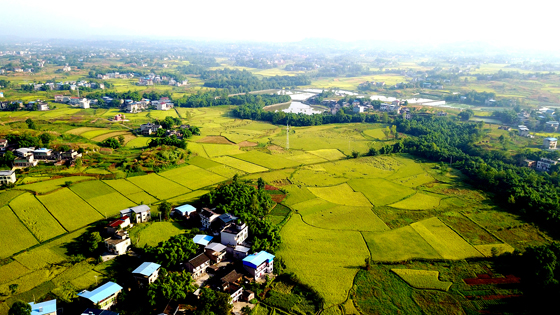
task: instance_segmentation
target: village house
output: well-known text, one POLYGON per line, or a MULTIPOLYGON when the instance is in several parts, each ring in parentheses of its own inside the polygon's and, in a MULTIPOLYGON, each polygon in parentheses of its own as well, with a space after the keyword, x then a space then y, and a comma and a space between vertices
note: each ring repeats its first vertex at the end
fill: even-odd
POLYGON ((207 208, 203 208, 200 212, 199 214, 201 221, 202 227, 205 229, 209 229, 212 223, 213 222, 220 216, 211 210, 207 208))
POLYGON ((537 162, 535 170, 536 169, 538 171, 543 171, 547 172, 550 171, 550 168, 558 163, 558 160, 553 160, 545 158, 542 158, 537 162))
POLYGON ((131 226, 130 218, 127 216, 125 216, 113 221, 108 224, 107 229, 108 233, 114 234, 118 231, 130 226, 131 226))
POLYGON ((141 205, 127 209, 122 210, 120 211, 121 217, 127 216, 131 218, 133 222, 137 223, 141 223, 148 222, 151 218, 151 216, 150 207, 146 205, 141 205))
POLYGON ((84 98, 82 99, 80 99, 78 103, 80 108, 86 109, 90 108, 90 101, 88 99, 84 98))
POLYGON ((226 246, 222 244, 218 243, 209 243, 205 248, 205 253, 214 263, 218 263, 222 261, 226 254, 226 246))
POLYGON ((144 262, 137 268, 131 273, 139 285, 148 285, 152 283, 157 280, 159 272, 161 265, 155 263, 149 262, 144 262))
POLYGON ((115 255, 122 255, 126 253, 131 245, 131 241, 128 235, 128 232, 122 231, 117 231, 112 237, 105 239, 104 243, 108 252, 115 255))
POLYGON ((64 96, 62 95, 55 95, 54 100, 55 98, 55 102, 62 103, 64 99, 64 96))
POLYGON ((0 98, 3 98, 4 96, 3 92, 0 92, 0 98))
POLYGON ((220 288, 223 292, 229 294, 231 298, 231 303, 238 302, 242 298, 243 292, 243 288, 239 283, 242 279, 244 275, 237 273, 234 269, 232 271, 220 279, 221 283, 220 288))
POLYGON ((32 302, 28 303, 31 307, 31 315, 57 315, 57 303, 56 298, 52 300, 46 301, 38 303, 36 303, 32 302))
POLYGON ((152 133, 156 133, 158 129, 162 128, 162 126, 158 124, 148 123, 146 124, 142 124, 140 127, 140 131, 142 135, 151 135, 152 133))
POLYGON ((557 121, 550 121, 545 123, 545 129, 549 131, 557 131, 560 123, 557 121))
POLYGON ((44 148, 34 149, 33 154, 34 158, 38 160, 45 160, 54 159, 54 155, 52 153, 52 149, 44 148))
POLYGON ((201 245, 206 247, 210 242, 213 238, 212 236, 200 234, 198 234, 193 237, 193 242, 196 244, 201 245))
POLYGON ((557 145, 557 138, 549 137, 544 139, 543 140, 543 148, 549 150, 556 149, 557 145))
POLYGON ((63 72, 67 72, 71 71, 71 67, 67 65, 63 67, 62 70, 63 72))
POLYGON ((365 106, 358 105, 354 105, 353 109, 353 113, 363 113, 365 110, 365 106))
POLYGON ((243 243, 247 239, 248 235, 248 226, 243 223, 236 224, 238 223, 232 223, 226 227, 220 232, 221 238, 221 243, 225 245, 231 245, 235 246, 243 243))
POLYGON ((126 105, 126 112, 129 113, 136 113, 141 111, 140 109, 140 105, 136 103, 130 103, 126 105))
POLYGON ((250 250, 250 248, 245 246, 239 245, 238 245, 234 247, 233 251, 233 255, 234 259, 238 259, 240 260, 248 256, 248 254, 250 250))
POLYGON ((107 310, 96 309, 92 308, 87 308, 87 309, 83 311, 81 315, 119 315, 118 313, 107 310))
POLYGON ((530 136, 529 135, 529 130, 526 126, 522 125, 520 125, 518 126, 519 132, 519 136, 526 137, 530 136))
POLYGON ((125 119, 126 119, 124 114, 118 114, 113 117, 113 121, 125 121, 125 119))
POLYGON ((202 253, 189 260, 186 264, 187 269, 191 273, 193 278, 197 278, 206 273, 206 269, 210 266, 210 258, 204 253, 202 253))
POLYGON ((105 310, 109 309, 113 305, 117 302, 117 295, 121 292, 123 288, 119 285, 113 282, 108 282, 103 285, 97 288, 92 291, 85 290, 77 294, 81 298, 96 307, 105 310))
POLYGON ((171 109, 173 106, 173 104, 167 103, 158 103, 156 107, 158 111, 159 110, 166 110, 164 111, 171 109))
POLYGON ((265 251, 260 251, 260 252, 250 255, 244 258, 242 262, 245 269, 255 280, 261 279, 263 277, 267 274, 271 274, 273 271, 273 260, 275 256, 265 251))
POLYGON ((64 152, 61 152, 60 154, 60 158, 63 159, 72 160, 83 157, 82 156, 82 154, 72 149, 69 150, 64 152))
POLYGON ((13 165, 15 167, 33 167, 37 165, 38 163, 38 161, 34 159, 34 158, 33 154, 23 157, 19 157, 15 159, 14 158, 13 165))
POLYGON ((1 171, 0 172, 0 185, 13 184, 16 182, 16 175, 14 170, 3 170, 1 171))
POLYGON ((181 217, 188 219, 195 215, 196 213, 196 208, 189 204, 184 205, 173 208, 172 214, 176 216, 181 217))
POLYGON ((8 140, 4 139, 0 139, 0 151, 5 151, 8 145, 8 140))

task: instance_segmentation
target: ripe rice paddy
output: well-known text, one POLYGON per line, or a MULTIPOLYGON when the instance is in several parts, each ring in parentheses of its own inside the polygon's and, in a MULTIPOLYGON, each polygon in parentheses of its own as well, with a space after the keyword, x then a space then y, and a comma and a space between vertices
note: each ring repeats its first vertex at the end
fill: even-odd
POLYGON ((0 216, 2 219, 0 222, 0 238, 3 240, 0 243, 0 258, 9 257, 15 253, 37 244, 38 242, 28 229, 21 223, 9 207, 5 206, 0 209, 0 216))
POLYGON ((406 269, 390 269, 400 277, 406 282, 413 287, 421 289, 431 289, 444 291, 448 291, 453 283, 446 281, 439 281, 439 272, 437 271, 420 270, 406 269))
POLYGON ((132 177, 127 178, 128 181, 136 185, 143 190, 159 199, 166 199, 186 193, 191 191, 187 188, 156 174, 145 175, 132 177))
POLYGON ((417 193, 403 200, 396 203, 389 205, 392 207, 401 209, 418 210, 423 210, 436 208, 440 203, 441 197, 436 196, 434 195, 430 195, 422 193, 417 193))
POLYGON ((240 170, 249 173, 254 173, 267 171, 268 169, 258 165, 251 163, 232 157, 226 156, 221 156, 223 157, 219 157, 212 159, 215 161, 223 164, 240 170))
POLYGON ((103 218, 101 214, 68 188, 64 188, 62 189, 47 195, 37 196, 37 197, 49 211, 62 225, 67 231, 72 231, 87 225, 103 218))
POLYGON ((66 232, 62 226, 58 223, 36 197, 29 193, 25 193, 17 197, 10 202, 10 207, 19 218, 34 235, 38 240, 42 242, 57 236, 66 232))
POLYGON ((364 196, 364 195, 358 192, 354 192, 349 185, 344 183, 336 186, 328 187, 309 187, 308 189, 315 195, 320 198, 333 203, 350 206, 363 206, 367 207, 372 205, 370 203, 364 196))
POLYGON ((193 165, 189 165, 187 166, 181 167, 160 173, 159 175, 171 180, 184 186, 194 190, 211 185, 221 182, 226 180, 227 178, 203 169, 193 165))

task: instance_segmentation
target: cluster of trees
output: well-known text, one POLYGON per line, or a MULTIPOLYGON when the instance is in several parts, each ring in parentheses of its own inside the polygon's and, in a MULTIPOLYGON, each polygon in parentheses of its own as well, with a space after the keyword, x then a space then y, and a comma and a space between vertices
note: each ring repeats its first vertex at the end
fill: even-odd
POLYGON ((245 105, 233 109, 234 116, 240 118, 267 121, 276 124, 280 124, 284 125, 288 123, 293 126, 309 126, 336 123, 363 122, 386 122, 389 120, 387 113, 381 114, 374 113, 374 114, 355 113, 351 112, 351 108, 347 109, 348 113, 344 110, 340 110, 334 115, 328 113, 309 115, 301 113, 296 114, 294 113, 276 112, 266 111, 259 106, 254 104, 250 105, 245 105))
MULTIPOLYGON (((455 102, 468 104, 475 105, 486 105, 486 101, 491 99, 495 99, 496 94, 492 92, 478 92, 473 90, 463 95, 459 94, 454 94, 445 96, 444 100, 448 102, 455 102), (461 99, 461 97, 465 97, 467 99, 461 99)), ((516 105, 516 101, 508 99, 500 99, 487 105, 498 107, 510 107, 516 105)))
POLYGON ((269 221, 263 218, 270 210, 274 204, 270 196, 264 188, 264 181, 259 178, 257 188, 239 180, 236 174, 231 183, 219 186, 218 188, 201 197, 201 202, 206 205, 216 208, 218 212, 231 213, 238 217, 249 225, 249 237, 253 244, 253 251, 266 250, 273 251, 278 248, 281 242, 281 238, 278 228, 269 221))
POLYGON ((497 201, 509 205, 505 208, 521 214, 527 218, 547 226, 553 226, 560 223, 560 189, 558 185, 559 179, 557 174, 540 174, 531 169, 518 166, 517 162, 524 156, 509 156, 500 151, 488 151, 477 148, 474 144, 481 139, 483 123, 460 123, 445 119, 434 117, 418 117, 412 120, 396 119, 397 131, 417 136, 405 138, 402 143, 407 152, 432 160, 446 162, 453 160, 454 166, 467 175, 475 186, 495 194, 497 201))
POLYGON ((100 142, 99 145, 103 147, 107 147, 113 149, 117 149, 124 145, 125 140, 124 136, 121 135, 116 138, 108 138, 100 142))
POLYGON ((352 77, 373 74, 368 67, 357 63, 349 62, 340 62, 342 63, 334 64, 330 65, 319 68, 317 76, 324 77, 336 77, 343 76, 352 77))
POLYGON ((502 111, 495 111, 492 113, 492 117, 497 119, 503 122, 503 123, 510 124, 516 122, 518 118, 517 116, 517 112, 513 110, 504 110, 502 111))
POLYGON ((290 96, 286 95, 264 94, 248 94, 248 93, 239 95, 229 96, 227 91, 222 90, 213 92, 201 93, 185 96, 175 101, 176 106, 183 107, 207 107, 223 105, 234 105, 257 104, 262 107, 275 104, 288 102, 291 101, 290 96))
POLYGON ((187 147, 187 143, 185 139, 178 139, 176 135, 172 135, 168 137, 159 137, 151 139, 149 143, 148 144, 149 147, 156 147, 164 145, 170 146, 174 146, 182 149, 186 149, 187 147))
POLYGON ((19 148, 24 147, 48 147, 50 143, 54 138, 52 134, 45 132, 47 133, 35 134, 26 133, 18 134, 9 134, 4 137, 11 144, 19 148))

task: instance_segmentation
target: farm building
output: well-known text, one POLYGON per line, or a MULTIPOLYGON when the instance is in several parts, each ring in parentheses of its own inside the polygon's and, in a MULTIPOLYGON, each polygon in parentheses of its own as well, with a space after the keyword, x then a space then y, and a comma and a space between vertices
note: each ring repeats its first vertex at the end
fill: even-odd
POLYGON ((193 242, 196 244, 204 246, 207 246, 209 243, 213 238, 212 236, 206 235, 202 235, 198 234, 200 235, 195 235, 193 239, 193 242))
POLYGON ((77 294, 78 296, 92 304, 92 306, 96 306, 104 310, 108 309, 116 303, 117 296, 121 292, 123 288, 119 285, 113 282, 108 282, 103 285, 97 288, 92 291, 85 290, 77 294))
POLYGON ((4 171, 0 171, 0 185, 11 184, 15 183, 17 179, 16 180, 16 176, 15 171, 11 170, 2 170, 4 171))
POLYGON ((184 204, 186 205, 179 206, 174 208, 172 212, 172 214, 173 214, 180 217, 184 217, 188 219, 189 218, 196 213, 196 208, 189 204, 184 204))
POLYGON ((127 216, 131 218, 133 222, 137 223, 141 223, 149 221, 151 217, 150 207, 146 205, 140 205, 135 207, 134 207, 120 211, 121 217, 127 216))
POLYGON ((243 243, 247 239, 248 235, 248 226, 243 223, 238 224, 236 223, 232 223, 220 232, 221 238, 221 243, 225 245, 231 245, 235 246, 243 243))
POLYGON ((162 128, 162 126, 158 124, 146 123, 148 124, 142 124, 140 127, 140 131, 142 135, 151 135, 152 133, 156 133, 158 129, 162 128))
POLYGON ((30 302, 29 304, 31 307, 31 315, 56 315, 57 313, 57 306, 56 299, 52 299, 54 300, 51 300, 39 303, 30 302))
POLYGON ((213 262, 218 263, 222 261, 226 254, 226 248, 227 247, 222 244, 218 243, 211 243, 205 247, 205 252, 206 254, 213 262))
POLYGON ((155 263, 149 262, 144 262, 137 268, 132 272, 133 276, 138 282, 139 284, 144 285, 148 285, 154 282, 158 277, 159 272, 161 265, 155 263))
POLYGON ((273 272, 273 260, 275 256, 265 251, 260 251, 260 252, 250 255, 244 258, 242 262, 244 267, 250 274, 252 276, 257 280, 264 276, 265 274, 269 274, 273 272))
POLYGON ((204 253, 202 253, 191 259, 186 263, 186 266, 189 272, 191 272, 193 278, 197 278, 206 273, 206 269, 210 266, 210 258, 204 253))
POLYGON ((207 229, 210 228, 211 224, 220 216, 211 210, 207 208, 203 208, 199 215, 201 220, 202 227, 207 229))
POLYGON ((557 145, 557 138, 550 137, 543 139, 543 148, 551 150, 552 149, 556 149, 557 145))

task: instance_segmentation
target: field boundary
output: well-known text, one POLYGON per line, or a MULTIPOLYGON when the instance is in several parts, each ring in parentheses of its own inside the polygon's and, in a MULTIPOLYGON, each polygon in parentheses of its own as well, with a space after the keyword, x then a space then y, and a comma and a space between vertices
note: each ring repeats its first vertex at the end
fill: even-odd
POLYGON ((21 219, 15 212, 10 205, 6 205, 18 220, 29 232, 36 240, 39 243, 37 244, 41 244, 41 242, 29 228, 21 219))

